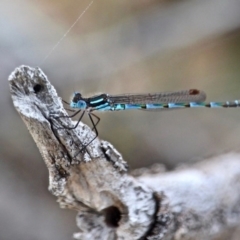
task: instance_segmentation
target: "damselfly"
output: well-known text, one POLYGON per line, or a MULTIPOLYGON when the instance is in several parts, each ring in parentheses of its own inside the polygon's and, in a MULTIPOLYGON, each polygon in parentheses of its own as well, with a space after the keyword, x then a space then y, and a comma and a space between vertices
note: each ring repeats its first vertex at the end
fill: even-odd
POLYGON ((73 127, 67 127, 67 129, 72 129, 76 128, 83 117, 85 113, 87 113, 93 126, 92 130, 94 130, 96 134, 94 138, 83 148, 85 148, 98 136, 98 132, 96 127, 100 120, 101 119, 92 112, 97 111, 108 111, 131 110, 136 109, 138 110, 153 111, 174 109, 195 108, 203 107, 212 108, 233 108, 240 107, 240 100, 229 101, 221 102, 204 102, 206 98, 206 94, 202 91, 195 89, 188 90, 171 92, 149 93, 145 94, 132 94, 110 95, 105 93, 86 98, 83 97, 80 92, 75 92, 72 99, 70 103, 70 107, 74 109, 79 109, 73 115, 68 117, 73 117, 82 112, 75 126, 73 127), (94 123, 93 117, 97 120, 94 123))

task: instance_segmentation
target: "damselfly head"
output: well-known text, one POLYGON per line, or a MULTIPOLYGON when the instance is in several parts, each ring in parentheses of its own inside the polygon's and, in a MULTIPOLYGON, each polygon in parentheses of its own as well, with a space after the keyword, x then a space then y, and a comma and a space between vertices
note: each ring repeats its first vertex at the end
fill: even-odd
POLYGON ((79 92, 75 92, 72 99, 72 102, 77 103, 78 101, 83 99, 81 94, 79 92))
POLYGON ((72 108, 85 109, 87 108, 87 104, 85 100, 83 99, 81 94, 79 92, 75 92, 72 100, 70 104, 70 105, 72 108))

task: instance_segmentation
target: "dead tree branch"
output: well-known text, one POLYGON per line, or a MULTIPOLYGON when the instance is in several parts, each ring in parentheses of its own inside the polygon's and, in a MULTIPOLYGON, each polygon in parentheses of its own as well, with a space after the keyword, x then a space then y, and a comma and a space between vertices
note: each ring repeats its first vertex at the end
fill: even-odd
POLYGON ((174 239, 178 240, 183 239, 215 239, 238 226, 240 219, 240 166, 239 155, 228 155, 209 160, 185 169, 181 169, 168 173, 146 173, 136 178, 127 174, 127 165, 115 148, 108 142, 96 139, 87 147, 87 151, 79 152, 95 135, 89 127, 81 123, 76 129, 70 130, 62 126, 75 126, 63 107, 61 99, 42 71, 38 68, 31 68, 27 66, 20 66, 9 77, 10 90, 14 105, 27 127, 38 147, 49 171, 49 190, 57 197, 61 207, 78 210, 77 224, 81 231, 73 236, 77 239, 120 239, 124 240, 145 239, 174 239))

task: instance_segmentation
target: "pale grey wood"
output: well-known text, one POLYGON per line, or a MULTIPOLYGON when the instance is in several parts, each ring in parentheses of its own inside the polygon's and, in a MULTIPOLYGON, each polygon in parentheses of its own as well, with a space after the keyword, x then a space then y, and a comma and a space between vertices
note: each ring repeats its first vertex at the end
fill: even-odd
POLYGON ((211 158, 200 162, 191 166, 184 166, 172 172, 161 172, 161 174, 153 173, 153 171, 146 171, 137 179, 149 186, 157 192, 162 192, 169 198, 169 208, 173 214, 176 222, 178 223, 178 227, 174 235, 176 239, 182 239, 186 240, 190 239, 199 240, 203 239, 206 240, 214 239, 223 240, 240 239, 240 235, 234 232, 240 225, 240 154, 234 153, 229 153, 223 155, 211 158))
POLYGON ((27 66, 21 66, 12 73, 9 78, 10 90, 14 105, 27 127, 38 147, 46 164, 49 171, 49 190, 57 197, 61 206, 76 209, 79 213, 78 217, 80 220, 84 216, 84 225, 80 225, 81 231, 81 239, 112 239, 115 235, 122 239, 138 239, 148 231, 154 218, 156 203, 155 197, 152 189, 137 181, 132 177, 127 174, 127 166, 126 162, 122 160, 121 156, 110 144, 105 141, 101 142, 97 139, 90 144, 87 148, 87 152, 78 154, 84 143, 88 143, 94 136, 94 134, 89 127, 81 123, 77 129, 69 130, 61 128, 64 126, 75 126, 69 118, 57 118, 60 116, 68 116, 63 107, 61 100, 43 72, 38 68, 31 68, 27 66), (116 218, 120 217, 120 223, 116 218), (120 210, 121 215, 117 216, 120 210), (36 92, 39 88, 40 92, 36 92), (108 227, 112 225, 116 227, 108 227), (113 206, 116 208, 109 208, 113 206))
POLYGON ((175 170, 171 172, 164 172, 163 166, 157 166, 153 168, 135 172, 136 178, 127 174, 127 164, 123 159, 121 155, 110 143, 96 139, 87 148, 87 152, 79 153, 80 149, 93 138, 95 133, 87 126, 81 123, 76 129, 69 130, 61 126, 75 126, 70 118, 60 116, 68 116, 63 107, 61 100, 43 72, 38 68, 33 68, 26 66, 20 66, 9 77, 10 90, 14 105, 27 127, 38 147, 49 171, 49 189, 53 195, 57 196, 60 207, 78 210, 77 223, 80 231, 73 236, 77 239, 120 239, 124 240, 133 239, 195 240, 226 239, 231 239, 233 230, 239 226, 240 218, 240 154, 228 154, 204 161, 198 164, 175 170))

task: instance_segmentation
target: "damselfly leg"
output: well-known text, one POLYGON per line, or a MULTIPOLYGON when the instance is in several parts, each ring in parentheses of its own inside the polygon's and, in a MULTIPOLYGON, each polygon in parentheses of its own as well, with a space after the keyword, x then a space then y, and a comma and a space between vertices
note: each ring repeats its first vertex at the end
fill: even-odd
MULTIPOLYGON (((98 125, 100 121, 100 118, 96 115, 90 111, 83 110, 81 109, 76 111, 72 109, 66 109, 72 112, 75 112, 71 115, 67 116, 61 116, 57 118, 72 118, 80 114, 79 118, 78 118, 77 122, 74 126, 68 127, 70 126, 63 126, 60 128, 57 129, 63 129, 72 130, 77 128, 80 122, 83 118, 85 114, 86 112, 91 122, 92 126, 91 130, 95 132, 95 136, 85 145, 81 148, 81 150, 73 157, 75 157, 81 152, 85 151, 87 146, 93 142, 98 136, 97 124, 98 125), (95 117, 95 121, 94 119, 95 117)), ((63 102, 64 103, 69 105, 69 103, 64 100, 62 100, 63 102)))
MULTIPOLYGON (((100 121, 100 118, 94 114, 90 112, 88 112, 88 116, 92 124, 92 131, 96 132, 95 133, 95 135, 87 144, 83 145, 83 147, 75 154, 74 158, 80 153, 82 153, 88 150, 86 149, 98 136, 98 131, 96 126, 97 126, 100 121), (93 118, 94 116, 97 120, 98 121, 94 122, 93 118)), ((83 111, 83 112, 78 120, 76 125, 75 126, 71 128, 66 128, 69 129, 73 129, 77 127, 78 126, 86 111, 83 111)))
POLYGON ((95 133, 95 136, 85 145, 81 148, 79 152, 77 154, 76 153, 74 157, 76 157, 79 153, 84 152, 89 145, 98 137, 98 131, 96 126, 97 126, 100 121, 100 118, 94 114, 90 112, 88 112, 88 115, 93 127, 92 126, 92 131, 96 132, 95 133), (93 118, 94 116, 97 120, 98 121, 94 122, 93 118))
MULTIPOLYGON (((69 107, 70 103, 62 99, 62 102, 68 105, 69 107)), ((72 112, 76 112, 76 111, 72 109, 66 108, 66 110, 72 112)))

